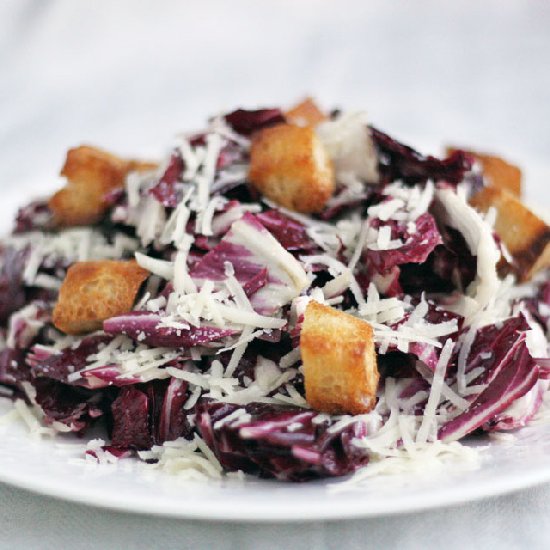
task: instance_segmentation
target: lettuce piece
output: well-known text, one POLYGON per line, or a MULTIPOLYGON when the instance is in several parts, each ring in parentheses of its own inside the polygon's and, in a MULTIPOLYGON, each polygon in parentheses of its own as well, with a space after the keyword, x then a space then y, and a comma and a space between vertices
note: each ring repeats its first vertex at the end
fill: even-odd
POLYGON ((515 401, 530 391, 539 379, 540 374, 538 365, 531 355, 526 343, 526 331, 529 327, 522 315, 508 320, 502 326, 492 325, 480 330, 467 359, 467 372, 476 367, 481 367, 485 370, 472 384, 484 387, 465 411, 442 426, 437 438, 447 441, 460 439, 475 430, 492 421, 515 401))
POLYGON ((225 118, 226 123, 237 133, 247 136, 263 128, 286 122, 281 110, 277 108, 266 108, 268 109, 250 110, 238 109, 226 115, 225 118))
POLYGON ((316 478, 347 475, 368 463, 368 454, 351 443, 354 439, 366 435, 367 427, 363 421, 358 420, 340 429, 329 430, 336 422, 330 419, 314 422, 317 412, 293 407, 254 403, 241 407, 236 405, 203 401, 198 405, 197 426, 202 437, 216 455, 225 469, 232 471, 240 469, 248 473, 290 481, 305 481, 316 478), (229 417, 239 409, 243 409, 243 416, 232 421, 229 417))
POLYGON ((429 179, 436 181, 443 181, 454 184, 458 184, 463 180, 465 173, 472 169, 473 157, 462 151, 456 151, 443 160, 438 159, 430 155, 424 156, 410 147, 399 142, 388 135, 373 127, 370 127, 373 140, 378 151, 379 161, 378 169, 381 183, 387 183, 399 180, 409 183, 416 183, 423 182, 429 179))
POLYGON ((234 330, 207 326, 195 327, 191 325, 188 329, 174 328, 159 325, 162 320, 161 315, 154 313, 136 311, 108 319, 104 323, 104 331, 111 335, 123 334, 139 343, 144 343, 153 347, 189 348, 215 341, 219 341, 238 332, 234 330))

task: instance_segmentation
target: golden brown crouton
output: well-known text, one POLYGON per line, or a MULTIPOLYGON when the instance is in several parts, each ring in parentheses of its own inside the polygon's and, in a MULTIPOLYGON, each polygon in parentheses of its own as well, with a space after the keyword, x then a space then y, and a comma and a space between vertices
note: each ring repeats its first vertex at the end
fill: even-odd
POLYGON ((287 124, 282 124, 269 128, 263 129, 254 136, 251 146, 249 180, 260 192, 278 204, 295 211, 306 213, 321 211, 334 192, 335 184, 332 163, 323 146, 311 127, 300 127, 287 124))
MULTIPOLYGON (((522 174, 519 167, 506 161, 502 158, 497 156, 469 150, 460 149, 470 154, 480 163, 484 175, 488 183, 495 187, 506 190, 518 197, 521 197, 521 190, 522 174)), ((459 148, 447 147, 447 153, 449 154, 459 148)))
POLYGON ((511 267, 521 281, 529 280, 538 271, 550 265, 550 227, 542 220, 532 212, 516 197, 508 191, 491 186, 483 189, 471 199, 471 204, 483 212, 494 206, 497 212, 495 230, 508 249, 514 261, 511 267))
POLYGON ((138 159, 130 159, 128 162, 128 172, 147 172, 156 170, 158 168, 159 164, 155 162, 150 161, 146 161, 138 159))
POLYGON ((372 327, 366 322, 330 307, 311 301, 307 306, 301 332, 300 343, 305 383, 306 399, 310 406, 317 410, 331 414, 349 413, 354 414, 366 413, 374 407, 379 377, 372 327))
POLYGON ((104 211, 103 201, 99 197, 97 193, 88 189, 84 186, 68 185, 55 193, 50 199, 48 203, 49 207, 52 212, 54 225, 65 227, 94 224, 100 220, 104 211))
POLYGON ((138 290, 149 274, 147 270, 143 269, 134 261, 91 261, 89 262, 77 262, 71 266, 61 287, 58 300, 53 313, 53 322, 56 327, 63 332, 75 335, 89 332, 102 328, 102 324, 105 319, 128 312, 132 309, 138 290))
POLYGON ((324 114, 311 97, 308 97, 293 107, 285 113, 285 117, 288 123, 300 126, 315 126, 321 122, 325 121, 328 117, 324 114))
POLYGON ((53 214, 55 225, 62 226, 89 225, 98 222, 102 217, 107 207, 105 196, 111 191, 123 186, 127 175, 130 171, 141 171, 154 169, 155 164, 136 160, 126 160, 99 149, 88 146, 79 146, 68 151, 65 164, 60 174, 68 179, 67 185, 50 198, 49 206, 53 214))

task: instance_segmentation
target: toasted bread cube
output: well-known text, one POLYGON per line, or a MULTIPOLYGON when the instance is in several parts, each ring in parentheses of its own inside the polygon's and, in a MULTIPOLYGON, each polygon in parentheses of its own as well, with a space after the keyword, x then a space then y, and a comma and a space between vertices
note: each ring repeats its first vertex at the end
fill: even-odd
POLYGON ((321 122, 325 121, 328 117, 324 114, 311 97, 308 97, 300 102, 285 113, 285 117, 288 123, 300 126, 315 126, 321 122))
POLYGON ((321 211, 334 192, 335 184, 333 167, 323 145, 311 127, 300 127, 287 124, 283 124, 264 129, 254 136, 251 148, 249 178, 250 183, 267 197, 282 206, 299 212, 308 213, 321 211))
POLYGON ((64 188, 55 193, 50 199, 48 203, 49 207, 52 212, 54 225, 59 226, 66 227, 82 225, 92 225, 100 220, 104 209, 102 204, 95 193, 91 193, 79 187, 71 185, 64 188))
POLYGON ((550 227, 530 210, 516 197, 511 193, 503 189, 489 186, 477 193, 471 200, 472 205, 482 211, 487 211, 490 207, 494 207, 497 213, 495 228, 496 233, 502 240, 512 256, 514 261, 511 267, 521 281, 529 280, 537 271, 550 266, 550 227))
POLYGON ((301 332, 300 343, 305 384, 306 400, 312 408, 330 414, 359 414, 369 412, 375 405, 379 376, 372 327, 364 321, 330 307, 311 301, 307 306, 301 332))
POLYGON ((57 303, 53 313, 53 324, 64 333, 74 335, 86 333, 102 328, 103 321, 111 317, 131 311, 139 288, 150 273, 133 261, 101 261, 77 262, 71 266, 61 287, 57 303))
POLYGON ((115 189, 123 187, 127 174, 131 171, 144 171, 154 169, 155 164, 136 160, 126 160, 99 149, 88 146, 81 146, 69 150, 61 174, 67 178, 67 185, 50 198, 49 206, 53 214, 55 224, 60 226, 90 225, 100 221, 107 207, 105 199, 107 194, 115 189))
POLYGON ((157 162, 141 160, 139 159, 130 159, 128 162, 128 168, 127 172, 148 172, 156 170, 160 166, 157 162))
MULTIPOLYGON (((501 189, 505 189, 517 197, 521 196, 522 173, 519 167, 509 162, 498 156, 464 149, 460 149, 470 154, 478 161, 482 168, 483 174, 488 184, 501 189)), ((454 147, 447 147, 448 154, 458 149, 454 147)))
POLYGON ((71 183, 92 185, 101 187, 104 192, 121 186, 128 170, 128 161, 100 149, 93 147, 84 145, 69 150, 67 154, 66 160, 61 172, 61 175, 66 177, 71 183))
POLYGON ((522 174, 519 167, 510 163, 499 157, 475 152, 475 156, 482 166, 484 175, 487 179, 489 184, 495 187, 506 190, 517 197, 521 197, 521 190, 522 174))

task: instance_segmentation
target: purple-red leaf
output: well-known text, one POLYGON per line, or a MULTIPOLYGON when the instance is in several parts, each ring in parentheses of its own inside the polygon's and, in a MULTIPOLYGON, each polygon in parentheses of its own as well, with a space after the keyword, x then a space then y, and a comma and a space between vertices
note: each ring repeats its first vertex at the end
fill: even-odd
MULTIPOLYGON (((95 354, 99 351, 101 344, 105 344, 112 339, 107 336, 91 336, 83 339, 75 348, 71 347, 67 347, 58 353, 53 354, 48 352, 44 353, 41 346, 35 347, 29 355, 28 361, 31 367, 32 376, 36 378, 46 378, 55 380, 68 384, 68 376, 73 373, 84 369, 88 363, 87 359, 90 355, 95 354)), ((87 386, 87 382, 83 379, 79 379, 73 384, 87 386)))
POLYGON ((183 173, 185 167, 184 162, 180 154, 176 152, 173 152, 167 167, 157 184, 150 190, 150 194, 154 196, 164 207, 176 207, 179 199, 176 184, 180 179, 183 173))
POLYGON ((241 406, 203 401, 198 407, 197 425, 201 435, 225 468, 230 471, 240 469, 246 472, 283 480, 304 481, 321 477, 345 475, 354 471, 368 462, 368 454, 352 444, 353 439, 366 435, 366 425, 360 420, 332 433, 329 429, 335 421, 313 422, 317 412, 293 407, 253 403, 245 406, 241 417, 233 421, 224 421, 230 414, 234 414, 241 406))
POLYGON ((136 341, 155 347, 189 348, 215 341, 219 341, 226 337, 236 334, 235 330, 207 326, 195 327, 190 325, 188 329, 159 326, 162 320, 160 314, 137 311, 108 319, 104 323, 104 331, 110 335, 123 334, 136 341))
POLYGON ((316 249, 317 246, 308 235, 305 226, 299 222, 287 216, 276 210, 273 209, 257 214, 256 217, 266 229, 268 229, 284 248, 289 251, 310 251, 316 249))
POLYGON ((42 378, 32 381, 36 391, 36 401, 43 411, 45 424, 50 424, 58 422, 66 426, 73 432, 81 432, 88 428, 96 419, 104 414, 102 403, 102 397, 100 393, 66 385, 51 379, 42 378))
POLYGON ((134 386, 130 386, 122 389, 119 395, 112 405, 113 426, 111 438, 112 445, 116 447, 129 448, 140 450, 150 449, 153 444, 153 438, 150 430, 149 415, 149 399, 146 393, 134 386))
POLYGON ((389 226, 391 230, 391 240, 400 239, 404 244, 399 248, 387 250, 368 250, 365 255, 368 264, 371 264, 378 273, 386 273, 398 266, 410 263, 424 263, 434 248, 442 243, 442 239, 432 214, 424 213, 415 222, 415 232, 410 232, 406 224, 392 220, 373 225, 378 229, 383 226, 389 226))
POLYGON ((381 183, 389 183, 400 179, 406 183, 416 183, 423 182, 429 179, 436 181, 445 181, 456 185, 461 182, 465 173, 471 169, 472 163, 472 157, 463 151, 456 151, 443 160, 438 159, 430 155, 426 156, 422 155, 410 147, 399 142, 393 138, 371 126, 371 132, 379 157, 379 171, 381 183))
POLYGON ((266 127, 285 122, 285 119, 280 109, 275 108, 269 109, 250 110, 238 109, 226 115, 225 119, 228 125, 237 133, 248 136, 254 132, 266 127))
POLYGON ((499 355, 503 357, 483 378, 489 385, 480 393, 467 410, 445 424, 439 431, 438 438, 442 440, 458 440, 490 421, 517 399, 526 394, 535 384, 539 377, 538 367, 530 354, 525 341, 526 336, 524 332, 518 335, 514 344, 504 350, 498 350, 499 355))

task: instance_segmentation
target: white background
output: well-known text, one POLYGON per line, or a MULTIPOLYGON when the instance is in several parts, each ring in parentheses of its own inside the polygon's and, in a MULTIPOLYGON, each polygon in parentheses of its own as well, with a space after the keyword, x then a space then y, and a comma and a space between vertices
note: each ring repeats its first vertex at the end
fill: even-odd
MULTIPOLYGON (((314 94, 325 107, 366 108, 375 124, 414 144, 445 142, 466 144, 500 152, 530 168, 550 165, 550 3, 540 0, 460 1, 272 0, 180 1, 88 1, 0 0, 0 198, 13 205, 24 188, 34 193, 51 189, 67 148, 86 141, 126 154, 160 155, 176 131, 200 126, 207 115, 238 106, 287 105, 306 94, 314 94)), ((388 519, 295 526, 233 526, 126 516, 59 502, 0 486, 0 548, 42 548, 258 548, 462 548, 466 547, 545 548, 550 544, 550 489, 546 487, 459 508, 388 519)), ((530 200, 548 204, 550 179, 531 183, 530 200)))

